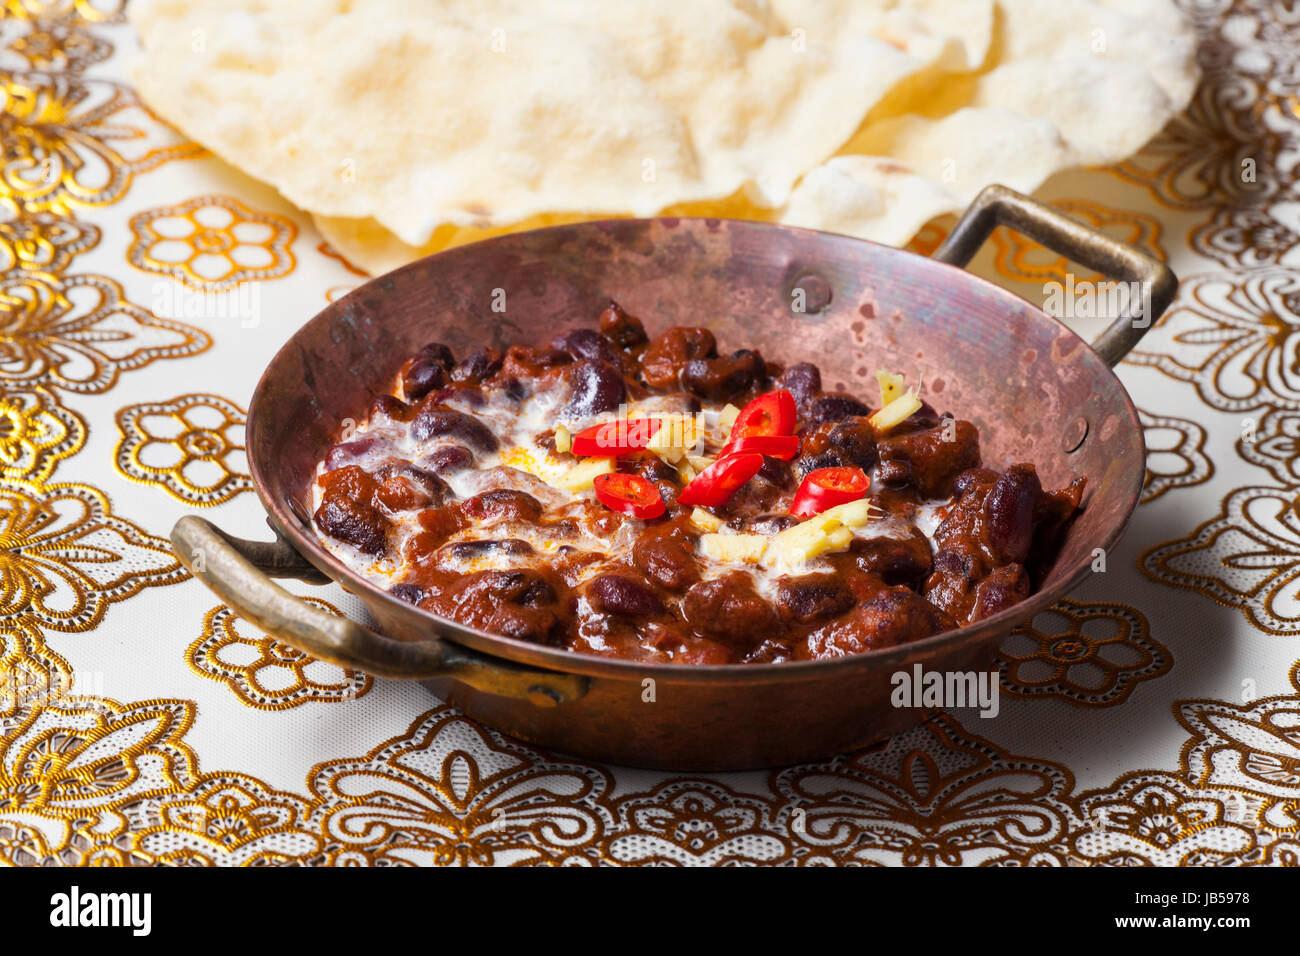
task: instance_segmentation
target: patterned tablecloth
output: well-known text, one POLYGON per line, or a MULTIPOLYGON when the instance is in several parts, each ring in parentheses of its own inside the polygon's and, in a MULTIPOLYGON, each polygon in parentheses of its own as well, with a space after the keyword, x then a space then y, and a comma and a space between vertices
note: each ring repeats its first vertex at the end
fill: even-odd
MULTIPOLYGON (((1184 281, 1174 306, 1118 371, 1139 406, 1150 452, 1143 500, 1122 545, 1085 586, 1005 642, 998 718, 958 710, 863 753, 771 772, 680 776, 610 767, 540 752, 473 723, 413 685, 377 680, 314 660, 257 632, 181 569, 165 538, 176 518, 200 508, 238 535, 267 535, 241 447, 245 408, 260 370, 299 324, 363 278, 322 243, 304 216, 163 125, 143 107, 126 78, 136 41, 120 15, 83 0, 2 0, 0 217, 0 860, 21 864, 332 864, 487 863, 1300 864, 1300 415, 1300 9, 1289 3, 1184 2, 1200 30, 1204 82, 1189 111, 1129 163, 1055 177, 1040 194, 1070 214, 1167 259, 1184 281)), ((999 231, 975 268, 1037 302, 1050 282, 1095 282, 1032 243, 999 231)), ((364 617, 360 605, 340 589, 289 585, 329 611, 364 617)), ((1087 337, 1105 325, 1077 295, 1071 323, 1087 337)), ((933 249, 946 225, 935 223, 914 244, 933 249)))

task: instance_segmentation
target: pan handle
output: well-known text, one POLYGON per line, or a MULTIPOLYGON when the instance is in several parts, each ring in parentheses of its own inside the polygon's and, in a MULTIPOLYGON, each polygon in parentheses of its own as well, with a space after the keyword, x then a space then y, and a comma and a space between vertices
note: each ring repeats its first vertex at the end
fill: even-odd
POLYGON ((320 659, 387 678, 425 680, 447 677, 490 694, 528 700, 540 706, 552 706, 583 697, 589 681, 583 676, 532 668, 493 658, 442 640, 400 641, 384 637, 347 618, 335 617, 309 604, 272 582, 271 576, 326 582, 330 579, 318 571, 311 577, 301 567, 308 563, 283 538, 272 543, 247 541, 226 534, 202 518, 190 514, 178 520, 171 533, 172 546, 182 563, 233 610, 268 633, 320 659))
POLYGON ((940 261, 964 268, 996 227, 1002 224, 1036 240, 1053 251, 1109 277, 1141 284, 1141 301, 1132 304, 1090 346, 1113 368, 1126 356, 1171 303, 1177 288, 1177 278, 1166 264, 1132 246, 1098 232, 1051 207, 1000 185, 990 185, 982 190, 932 257, 940 261))

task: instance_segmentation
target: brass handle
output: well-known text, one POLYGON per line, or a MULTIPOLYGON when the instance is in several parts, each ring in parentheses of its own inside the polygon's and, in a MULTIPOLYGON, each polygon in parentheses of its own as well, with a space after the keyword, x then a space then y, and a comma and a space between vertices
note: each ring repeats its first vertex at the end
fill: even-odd
POLYGON ((300 566, 308 563, 283 538, 274 543, 246 541, 226 534, 207 521, 191 514, 178 520, 171 533, 172 546, 183 564, 235 612, 274 636, 318 658, 386 678, 424 680, 450 678, 487 693, 528 700, 540 706, 551 706, 580 698, 587 692, 587 677, 527 667, 491 657, 442 640, 398 641, 378 634, 349 619, 332 616, 289 593, 271 580, 272 575, 327 581, 326 575, 308 576, 300 566))
POLYGON ((932 258, 961 267, 968 263, 995 228, 1002 224, 1038 241, 1051 250, 1112 278, 1141 284, 1141 303, 1130 302, 1129 307, 1090 346, 1113 368, 1136 346, 1149 327, 1162 315, 1172 301, 1178 285, 1177 277, 1166 264, 1131 246, 1092 229, 1053 208, 998 184, 983 189, 932 258))

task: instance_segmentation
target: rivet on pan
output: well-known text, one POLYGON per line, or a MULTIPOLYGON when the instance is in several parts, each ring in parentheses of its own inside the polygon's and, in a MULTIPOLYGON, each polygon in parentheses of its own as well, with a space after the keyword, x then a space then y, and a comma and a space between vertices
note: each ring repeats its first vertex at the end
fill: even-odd
POLYGON ((1062 440, 1062 449, 1068 453, 1076 451, 1083 443, 1088 434, 1089 424, 1085 417, 1077 417, 1066 426, 1062 440))
POLYGON ((815 273, 801 276, 794 284, 791 291, 791 311, 797 314, 816 314, 822 312, 832 301, 832 292, 829 282, 815 273))
POLYGON ((527 695, 530 702, 536 706, 543 707, 554 707, 561 703, 561 698, 557 691, 550 688, 539 686, 533 686, 528 689, 527 695))

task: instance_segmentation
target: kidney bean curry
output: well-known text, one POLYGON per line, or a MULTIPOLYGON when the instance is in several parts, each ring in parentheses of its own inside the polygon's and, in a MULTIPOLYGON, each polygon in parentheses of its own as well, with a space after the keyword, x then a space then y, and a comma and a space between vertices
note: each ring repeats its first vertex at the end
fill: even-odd
POLYGON ((541 347, 484 348, 458 358, 444 344, 428 344, 402 367, 391 393, 375 398, 363 423, 347 429, 317 469, 314 522, 327 549, 360 574, 422 609, 485 631, 587 654, 683 664, 774 662, 843 656, 912 641, 987 617, 1024 600, 1045 574, 1080 503, 1085 480, 1047 492, 1029 462, 995 470, 982 463, 977 428, 922 401, 900 376, 880 369, 878 400, 825 389, 815 364, 780 365, 747 348, 723 355, 706 328, 673 327, 651 342, 639 320, 611 302, 599 317, 599 329, 578 328, 541 347))

